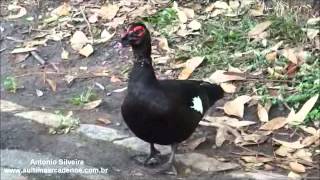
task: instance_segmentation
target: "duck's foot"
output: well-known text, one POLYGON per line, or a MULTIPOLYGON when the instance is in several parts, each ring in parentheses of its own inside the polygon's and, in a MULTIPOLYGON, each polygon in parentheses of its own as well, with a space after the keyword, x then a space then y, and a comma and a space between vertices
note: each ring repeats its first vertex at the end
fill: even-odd
POLYGON ((159 167, 158 167, 155 173, 156 174, 162 174, 166 175, 177 176, 177 174, 178 174, 176 169, 174 165, 170 163, 167 163, 163 165, 159 167))
POLYGON ((160 164, 161 163, 161 159, 160 159, 159 155, 153 155, 151 158, 150 155, 142 154, 137 154, 139 155, 135 155, 130 158, 133 159, 137 164, 145 166, 155 166, 160 164))

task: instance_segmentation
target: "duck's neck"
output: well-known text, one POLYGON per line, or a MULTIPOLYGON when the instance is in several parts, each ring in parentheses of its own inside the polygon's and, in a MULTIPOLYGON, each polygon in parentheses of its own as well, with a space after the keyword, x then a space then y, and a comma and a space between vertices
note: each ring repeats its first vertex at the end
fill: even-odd
POLYGON ((134 61, 134 65, 130 74, 129 85, 134 84, 140 82, 144 84, 145 85, 152 85, 157 83, 157 81, 152 64, 151 53, 151 44, 147 44, 149 45, 144 45, 144 47, 140 46, 132 46, 135 60, 134 61))

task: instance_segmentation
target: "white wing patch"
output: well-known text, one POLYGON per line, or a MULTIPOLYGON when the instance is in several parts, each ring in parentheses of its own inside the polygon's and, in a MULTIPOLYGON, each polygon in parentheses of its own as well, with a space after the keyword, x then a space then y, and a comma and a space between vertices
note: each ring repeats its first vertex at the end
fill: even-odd
POLYGON ((201 98, 198 96, 196 98, 195 96, 192 100, 193 104, 193 106, 191 106, 191 108, 201 113, 202 115, 203 111, 203 107, 201 98))

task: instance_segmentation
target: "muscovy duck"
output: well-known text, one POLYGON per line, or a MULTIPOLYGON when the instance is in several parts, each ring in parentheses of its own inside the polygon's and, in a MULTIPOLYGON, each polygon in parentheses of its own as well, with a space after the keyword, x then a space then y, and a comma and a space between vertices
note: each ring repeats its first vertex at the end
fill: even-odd
POLYGON ((187 80, 158 80, 153 69, 151 55, 151 39, 149 31, 143 23, 132 23, 127 30, 121 37, 121 45, 126 46, 131 45, 134 55, 134 64, 129 76, 128 91, 121 107, 121 111, 124 121, 132 132, 139 138, 150 143, 150 155, 146 158, 145 163, 146 163, 160 152, 154 146, 154 144, 167 145, 171 145, 172 150, 169 160, 164 166, 163 171, 174 168, 172 164, 178 143, 187 139, 194 131, 207 110, 218 100, 223 97, 223 91, 220 86, 211 84, 203 81, 187 80))

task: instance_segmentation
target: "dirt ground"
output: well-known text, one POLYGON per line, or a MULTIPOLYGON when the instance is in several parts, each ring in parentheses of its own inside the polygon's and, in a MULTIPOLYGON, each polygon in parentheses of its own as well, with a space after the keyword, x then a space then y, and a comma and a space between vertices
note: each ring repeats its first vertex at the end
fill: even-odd
MULTIPOLYGON (((16 20, 12 21, 1 21, 0 27, 4 29, 1 35, 1 51, 0 55, 1 63, 1 77, 16 75, 20 87, 15 95, 6 91, 1 86, 1 99, 8 100, 24 106, 31 110, 45 110, 49 112, 74 110, 74 116, 80 118, 80 123, 97 124, 97 118, 106 118, 111 120, 110 127, 126 131, 128 130, 122 120, 119 108, 126 92, 114 93, 109 94, 114 90, 126 87, 127 73, 132 64, 129 58, 122 57, 114 46, 120 36, 116 35, 109 43, 96 45, 94 54, 87 58, 74 53, 70 53, 70 60, 62 61, 60 57, 63 48, 70 49, 67 41, 48 41, 46 45, 37 50, 39 54, 47 63, 42 65, 31 55, 22 62, 16 64, 11 52, 20 40, 25 40, 37 33, 37 18, 33 21, 16 20), (96 109, 84 111, 76 108, 67 101, 74 95, 83 91, 88 87, 93 87, 98 97, 103 98, 103 103, 96 109), (73 83, 67 84, 63 79, 64 73, 71 69, 78 69, 86 66, 89 70, 102 67, 111 75, 104 77, 86 77, 75 79, 73 83), (47 78, 54 79, 57 83, 57 92, 52 92, 47 84, 43 82, 44 72, 56 72, 46 74, 47 78), (119 78, 122 82, 111 82, 112 74, 119 78), (36 89, 40 90, 45 94, 40 97, 36 95, 36 89), (94 85, 98 82, 104 86, 105 91, 94 85), (60 70, 61 74, 55 71, 54 65, 60 70)), ((58 157, 84 159, 88 165, 95 167, 105 167, 110 169, 110 174, 116 179, 126 179, 134 169, 147 172, 148 170, 135 164, 128 158, 136 153, 108 143, 91 140, 73 133, 58 135, 49 135, 47 127, 33 122, 25 121, 13 116, 9 113, 1 113, 1 149, 18 149, 28 151, 44 153, 50 153, 58 157)), ((217 157, 236 162, 240 160, 240 155, 253 153, 232 144, 227 144, 217 148, 212 148, 215 139, 216 129, 207 127, 199 127, 193 137, 205 135, 208 140, 198 147, 195 152, 203 153, 213 157, 217 157)), ((41 1, 40 6, 33 5, 27 6, 28 12, 37 17, 51 7, 57 7, 61 1, 41 1)), ((272 155, 275 149, 270 145, 271 140, 258 146, 249 147, 254 151, 272 155)), ((222 173, 218 173, 214 175, 202 174, 200 178, 195 171, 195 176, 183 177, 187 179, 231 179, 222 173)), ((249 108, 245 114, 245 119, 251 121, 257 121, 255 110, 249 108)), ((174 177, 166 176, 154 177, 150 174, 142 178, 136 177, 136 179, 175 179, 174 177)), ((288 112, 282 111, 280 106, 271 111, 271 118, 288 112)), ((45 179, 74 179, 74 177, 52 176, 45 179)), ((212 107, 211 114, 221 114, 222 112, 212 107)), ((220 106, 229 98, 226 97, 214 106, 220 106)), ((273 137, 280 137, 283 132, 275 132, 273 137)), ((283 169, 277 168, 273 172, 285 173, 283 169)), ((311 176, 317 176, 317 170, 309 172, 311 176)), ((44 179, 32 174, 29 178, 44 179)), ((1 2, 1 8, 6 5, 9 1, 1 2)), ((161 73, 161 67, 156 67, 157 74, 161 73)), ((298 139, 294 135, 291 140, 298 139)))

